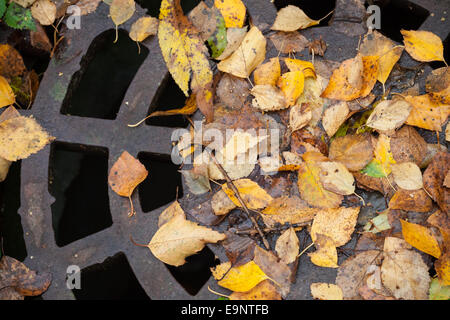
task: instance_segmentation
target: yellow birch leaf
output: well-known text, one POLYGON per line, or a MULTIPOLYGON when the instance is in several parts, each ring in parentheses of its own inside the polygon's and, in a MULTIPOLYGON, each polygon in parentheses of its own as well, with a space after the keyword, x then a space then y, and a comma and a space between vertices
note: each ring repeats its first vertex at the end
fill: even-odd
POLYGON ((316 78, 316 75, 314 66, 311 62, 307 61, 300 60, 298 59, 284 58, 284 60, 287 66, 291 72, 294 71, 302 71, 304 75, 305 78, 311 77, 316 78))
POLYGON ((291 5, 289 5, 278 11, 276 19, 271 29, 274 30, 288 32, 295 31, 299 29, 304 29, 308 27, 316 25, 320 23, 320 20, 314 20, 310 18, 298 7, 291 5))
POLYGON ((23 116, 19 116, 4 121, 0 123, 0 157, 1 157, 9 161, 14 161, 25 158, 41 150, 46 145, 54 139, 32 118, 28 118, 23 116))
POLYGON ((342 101, 332 105, 325 110, 322 119, 322 124, 329 137, 332 137, 338 130, 340 126, 344 123, 348 116, 350 112, 347 102, 342 101))
POLYGON ((57 9, 55 4, 49 0, 38 0, 32 5, 31 10, 32 16, 37 20, 38 20, 41 25, 46 25, 44 26, 50 25, 54 22, 56 17, 57 9))
POLYGON ((418 190, 423 188, 423 184, 422 173, 419 167, 413 162, 404 162, 399 164, 394 164, 390 167, 392 167, 392 171, 394 178, 395 183, 401 188, 407 190, 418 190))
POLYGON ((241 28, 245 22, 246 12, 246 8, 244 4, 241 0, 215 0, 214 3, 215 7, 219 9, 225 21, 226 28, 241 28))
POLYGON ((435 263, 435 269, 439 279, 440 279, 443 285, 450 285, 450 251, 448 251, 438 259, 435 263))
POLYGON ((433 33, 428 31, 400 30, 404 38, 404 42, 406 51, 416 60, 423 62, 438 61, 444 61, 443 50, 443 45, 441 39, 433 33))
POLYGON ((237 49, 227 58, 221 61, 217 66, 220 71, 228 73, 241 78, 247 78, 253 71, 258 66, 264 61, 266 53, 266 39, 259 29, 255 26, 253 26, 246 35, 237 49))
POLYGON ((391 152, 390 142, 390 138, 384 134, 380 134, 376 145, 374 151, 374 155, 375 157, 373 161, 380 165, 382 169, 385 176, 388 176, 392 171, 391 165, 396 163, 391 152))
POLYGON ((129 35, 133 41, 142 42, 148 37, 157 33, 158 27, 158 19, 151 17, 142 17, 137 20, 131 27, 129 35))
POLYGON ((247 292, 252 289, 261 282, 269 278, 254 261, 252 261, 240 266, 231 268, 231 262, 222 263, 212 270, 213 277, 217 280, 219 285, 235 292, 247 292))
POLYGON ((241 293, 242 292, 233 292, 229 297, 230 300, 281 300, 282 298, 280 294, 277 289, 276 285, 274 285, 272 281, 267 279, 261 282, 249 291, 241 293))
POLYGON ((310 287, 311 293, 311 294, 315 299, 326 300, 343 300, 343 294, 342 289, 338 286, 334 284, 326 283, 312 283, 310 287))
POLYGON ((207 56, 208 52, 203 42, 200 38, 198 32, 183 13, 180 4, 180 0, 162 0, 159 19, 158 36, 160 47, 167 66, 174 80, 187 97, 188 96, 189 86, 189 82, 192 73, 191 88, 194 92, 204 88, 212 82, 212 73, 207 56))
POLYGON ((278 79, 281 74, 281 69, 280 64, 278 58, 271 58, 268 62, 263 64, 256 68, 254 75, 254 81, 255 85, 269 85, 276 86, 278 79))
POLYGON ((321 169, 320 180, 325 189, 343 195, 349 195, 355 192, 355 184, 353 175, 348 171, 344 164, 337 162, 326 161, 328 162, 320 162, 319 165, 321 169))
POLYGON ((441 252, 439 245, 431 230, 423 226, 414 223, 410 223, 402 219, 401 218, 402 232, 403 236, 406 242, 417 249, 435 257, 436 258, 440 258, 441 252))
POLYGON ((130 197, 135 189, 140 183, 146 179, 148 172, 142 163, 137 159, 132 156, 126 151, 124 151, 111 168, 109 176, 108 181, 111 187, 118 195, 126 197, 130 197))
POLYGON ((333 240, 329 237, 321 234, 317 234, 314 243, 317 249, 316 251, 308 254, 310 258, 312 263, 318 266, 322 267, 337 268, 339 267, 337 263, 338 261, 337 250, 333 240))
POLYGON ((308 202, 311 206, 323 208, 336 208, 340 205, 343 198, 342 196, 325 189, 320 181, 320 174, 321 170, 318 164, 318 162, 329 160, 318 152, 307 152, 302 155, 304 161, 301 166, 298 172, 298 186, 301 197, 308 202))
MULTIPOLYGON (((255 182, 254 182, 249 179, 239 179, 239 180, 232 181, 238 190, 241 197, 247 207, 255 210, 263 208, 267 206, 273 199, 270 195, 255 182)), ((222 185, 223 190, 233 202, 236 206, 241 207, 241 205, 239 201, 235 195, 232 189, 228 187, 227 182, 222 185)))
POLYGON ((15 96, 7 80, 2 76, 0 76, 0 108, 14 104, 15 100, 15 96))
POLYGON ((134 13, 135 11, 135 4, 134 0, 113 0, 110 7, 110 14, 111 18, 116 26, 118 26, 124 23, 130 19, 134 13))
POLYGON ((278 88, 272 85, 265 84, 263 85, 256 85, 250 90, 251 94, 255 97, 252 101, 252 106, 262 111, 274 111, 284 109, 288 107, 286 100, 285 94, 278 88))
POLYGON ((295 104, 297 100, 302 93, 304 88, 304 76, 303 72, 299 71, 295 71, 293 72, 288 72, 283 74, 278 80, 277 86, 283 91, 284 95, 285 94, 287 106, 291 106, 295 104))
POLYGON ((436 131, 440 131, 442 125, 446 120, 450 112, 450 104, 442 104, 436 103, 437 101, 432 99, 428 93, 424 95, 416 96, 406 96, 405 99, 412 107, 411 111, 406 121, 406 125, 407 124, 430 130, 436 131))
POLYGON ((372 33, 365 36, 364 40, 361 45, 359 51, 363 56, 379 56, 378 64, 379 64, 377 80, 384 84, 389 76, 392 69, 397 62, 399 60, 404 48, 402 47, 396 46, 395 42, 384 36, 380 33, 376 31, 372 33))

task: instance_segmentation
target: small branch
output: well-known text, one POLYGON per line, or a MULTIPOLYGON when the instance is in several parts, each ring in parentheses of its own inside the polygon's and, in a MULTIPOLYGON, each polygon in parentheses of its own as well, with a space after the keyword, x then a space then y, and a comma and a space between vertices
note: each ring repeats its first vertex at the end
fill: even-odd
MULTIPOLYGON (((278 232, 291 228, 303 227, 311 224, 311 222, 306 222, 304 223, 300 223, 288 225, 284 225, 279 227, 268 227, 261 230, 266 233, 273 232, 278 232)), ((254 235, 258 233, 257 230, 253 229, 245 229, 243 230, 237 230, 233 233, 239 234, 238 235, 242 234, 243 235, 254 235)))

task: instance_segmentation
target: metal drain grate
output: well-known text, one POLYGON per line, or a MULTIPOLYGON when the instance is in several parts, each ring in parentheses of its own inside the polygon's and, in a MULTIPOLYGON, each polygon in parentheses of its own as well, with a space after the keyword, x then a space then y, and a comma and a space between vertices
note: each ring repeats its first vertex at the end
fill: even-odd
MULTIPOLYGON (((128 239, 131 234, 136 239, 150 239, 156 230, 160 207, 175 198, 174 186, 180 185, 181 180, 166 188, 165 181, 158 182, 168 195, 167 199, 152 199, 152 182, 144 183, 133 196, 137 214, 134 218, 127 218, 128 202, 109 189, 100 199, 93 199, 82 182, 78 187, 86 194, 72 201, 92 204, 98 201, 99 210, 86 212, 83 206, 74 205, 68 210, 62 206, 58 209, 60 200, 71 196, 65 185, 53 188, 60 181, 52 171, 57 167, 72 171, 63 166, 83 166, 83 161, 94 161, 100 169, 97 178, 88 172, 82 177, 72 179, 103 179, 105 169, 109 169, 124 149, 148 163, 150 179, 159 175, 151 169, 159 166, 172 166, 168 161, 171 151, 171 135, 174 123, 151 122, 136 128, 128 128, 127 124, 139 121, 156 105, 169 106, 163 100, 171 92, 170 79, 156 39, 152 38, 141 44, 143 50, 141 62, 131 65, 137 73, 133 76, 127 73, 129 85, 120 92, 102 91, 101 99, 107 97, 111 99, 103 114, 95 114, 76 103, 77 92, 83 85, 83 75, 89 71, 103 45, 107 47, 113 25, 109 18, 107 5, 101 3, 96 12, 82 17, 82 30, 66 30, 64 44, 50 63, 42 81, 32 110, 21 112, 26 115, 32 114, 58 141, 32 156, 13 166, 12 173, 20 171, 20 213, 26 247, 21 249, 22 256, 27 255, 25 261, 32 269, 52 272, 53 283, 43 297, 49 299, 115 298, 111 291, 126 292, 138 298, 167 299, 215 299, 205 288, 214 281, 211 277, 201 278, 201 285, 185 283, 186 291, 181 286, 187 273, 178 268, 170 269, 148 252, 135 246, 128 239), (79 265, 89 277, 85 292, 73 292, 66 288, 66 268, 71 264, 79 265), (67 218, 80 228, 78 233, 64 229, 62 220, 67 213, 67 218), (56 163, 58 156, 65 157, 72 152, 73 163, 56 163), (122 271, 130 281, 130 287, 115 279, 122 271), (103 267, 109 279, 95 279, 103 267), (108 281, 107 290, 97 288, 108 281), (57 190, 65 190, 66 194, 58 194, 57 190), (56 218, 59 209, 62 213, 56 218)), ((330 24, 301 31, 309 39, 322 38, 329 44, 326 59, 342 61, 355 55, 359 37, 340 32, 340 24, 349 23, 353 30, 364 30, 364 14, 349 11, 347 16, 342 16, 356 0, 336 0, 335 14, 339 19, 331 18, 330 24)), ((449 9, 449 1, 431 0, 391 1, 401 8, 413 4, 431 13, 418 28, 432 31, 445 40, 450 29, 449 19, 441 21, 442 12, 449 9)), ((311 282, 334 282, 335 270, 314 267, 304 255, 300 260, 297 281, 289 294, 290 299, 310 299, 309 286, 311 282)), ((268 0, 244 0, 254 23, 267 32, 276 15, 276 7, 268 0)), ((218 246, 212 245, 203 253, 211 265, 216 263, 210 251, 225 261, 225 255, 218 246)), ((138 7, 135 16, 121 27, 127 31, 134 21, 145 14, 145 10, 138 7)), ((399 62, 403 65, 417 64, 405 54, 399 62)), ((193 275, 205 266, 185 265, 193 275)), ((268 56, 276 56, 276 50, 268 40, 268 56)), ((113 73, 108 78, 96 80, 108 82, 120 76, 113 73)), ((280 3, 303 5, 300 1, 274 1, 280 3)), ((14 211, 17 203, 8 205, 14 211)), ((429 72, 432 68, 427 65, 424 72, 429 72)), ((181 120, 176 126, 186 126, 181 120)), ((127 36, 123 31, 120 41, 127 36)), ((174 173, 171 179, 180 179, 174 173)), ((5 244, 12 240, 5 237, 5 244)), ((180 197, 184 188, 179 188, 180 197)), ((188 201, 184 196, 181 201, 188 201)))

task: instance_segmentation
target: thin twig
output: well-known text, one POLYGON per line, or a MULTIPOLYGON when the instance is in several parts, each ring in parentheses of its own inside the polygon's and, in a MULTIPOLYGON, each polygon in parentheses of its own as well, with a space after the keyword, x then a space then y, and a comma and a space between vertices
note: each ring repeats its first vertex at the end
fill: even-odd
MULTIPOLYGON (((293 228, 303 227, 311 224, 311 222, 307 222, 303 223, 300 223, 288 225, 286 225, 278 227, 268 227, 261 230, 266 233, 273 232, 279 232, 292 227, 293 228)), ((257 230, 253 229, 245 229, 243 230, 237 230, 233 233, 239 234, 248 235, 253 235, 257 233, 257 230)))

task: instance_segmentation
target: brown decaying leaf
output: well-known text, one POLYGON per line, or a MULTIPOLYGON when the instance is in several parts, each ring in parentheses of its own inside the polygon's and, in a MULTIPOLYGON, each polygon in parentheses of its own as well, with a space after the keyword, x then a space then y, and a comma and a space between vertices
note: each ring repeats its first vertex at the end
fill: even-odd
POLYGON ((130 155, 127 151, 124 151, 111 168, 109 173, 108 182, 113 190, 120 196, 129 197, 131 196, 136 186, 146 179, 148 172, 145 167, 141 164, 139 160, 130 155))
POLYGON ((443 186, 443 182, 447 173, 449 169, 450 163, 450 153, 441 151, 434 156, 431 162, 425 171, 424 170, 423 179, 424 187, 428 193, 432 196, 433 200, 437 203, 443 212, 449 212, 450 208, 450 189, 443 186))
POLYGON ((399 163, 406 162, 413 162, 420 167, 427 153, 427 144, 425 141, 413 127, 405 125, 401 129, 397 131, 395 135, 391 137, 390 146, 391 144, 391 150, 394 160, 399 163))
POLYGON ((44 28, 38 23, 35 23, 36 27, 36 31, 30 31, 30 38, 31 44, 33 47, 47 52, 50 53, 53 47, 46 33, 44 28))
POLYGON ((240 236, 232 232, 226 232, 227 237, 222 243, 225 250, 226 255, 233 266, 238 267, 247 263, 253 260, 254 256, 254 251, 256 244, 254 240, 246 236, 240 236))
POLYGON ((322 38, 322 36, 319 37, 321 38, 311 41, 308 45, 310 54, 318 55, 323 57, 327 48, 327 44, 326 43, 322 38))
POLYGON ((91 13, 95 11, 100 3, 103 1, 101 0, 81 0, 76 3, 76 4, 80 9, 81 10, 80 15, 86 15, 91 13))
POLYGON ((154 255, 160 260, 167 264, 175 266, 184 265, 186 257, 194 254, 203 249, 206 243, 214 243, 226 239, 225 235, 208 228, 199 225, 186 219, 184 215, 178 214, 159 228, 152 238, 150 242, 147 246, 154 255))
POLYGON ((22 296, 39 296, 47 290, 51 282, 52 278, 51 273, 43 272, 38 273, 29 269, 26 265, 11 257, 4 255, 0 261, 0 300, 6 297, 7 298, 20 299, 19 295, 22 296), (4 290, 8 288, 15 291, 15 294, 11 291, 8 293, 4 290))
POLYGON ((308 39, 307 39, 302 35, 298 32, 277 32, 268 37, 273 43, 275 47, 279 52, 287 54, 290 53, 296 53, 302 51, 309 43, 308 39))
POLYGON ((213 211, 216 215, 225 215, 232 210, 237 207, 236 205, 221 188, 220 190, 216 192, 213 196, 211 200, 211 203, 213 211))
POLYGON ((373 149, 370 135, 366 133, 361 135, 353 135, 349 134, 343 137, 340 137, 333 139, 330 145, 329 155, 329 159, 343 163, 350 171, 358 171, 364 168, 373 158, 373 149))
POLYGON ((423 261, 421 256, 418 252, 411 250, 405 241, 398 238, 388 237, 385 239, 384 252, 384 259, 381 268, 382 281, 384 286, 391 291, 394 296, 399 299, 406 299, 423 300, 428 298, 428 293, 430 278, 427 265, 423 261))
POLYGON ((276 242, 275 250, 278 256, 284 263, 289 264, 295 261, 299 252, 299 240, 294 229, 291 226, 290 228, 281 233, 279 237, 276 242))
POLYGON ((219 83, 217 87, 216 93, 222 103, 223 103, 228 107, 234 109, 241 109, 246 100, 250 93, 250 86, 249 82, 245 79, 240 78, 233 76, 229 74, 224 74, 219 83))
POLYGON ((131 29, 129 34, 131 39, 134 41, 140 42, 145 40, 148 37, 156 34, 158 29, 158 19, 151 17, 140 17, 131 27, 131 29))
POLYGON ((424 212, 428 212, 432 209, 433 205, 431 198, 429 197, 423 189, 419 190, 406 190, 399 188, 392 197, 389 202, 389 208, 403 210, 407 211, 424 212))
POLYGON ((227 31, 227 46, 219 57, 217 57, 217 60, 223 60, 229 57, 240 45, 245 37, 245 36, 247 32, 247 25, 246 27, 240 28, 228 28, 227 31))
POLYGON ((257 285, 249 291, 245 292, 233 292, 229 297, 230 300, 282 300, 281 296, 277 289, 277 286, 273 284, 272 280, 264 280, 257 285))
POLYGON ((22 57, 18 51, 8 44, 0 44, 0 75, 4 77, 9 80, 12 80, 12 78, 20 76, 26 71, 26 68, 22 57))
POLYGON ((217 24, 217 14, 220 15, 220 11, 216 7, 209 8, 202 0, 196 7, 189 12, 188 17, 196 29, 198 30, 203 41, 207 41, 209 37, 215 33, 217 24))
POLYGON ((432 70, 430 74, 428 75, 426 79, 426 83, 425 87, 427 92, 438 92, 444 90, 450 86, 450 68, 448 67, 443 67, 436 69, 432 70))

